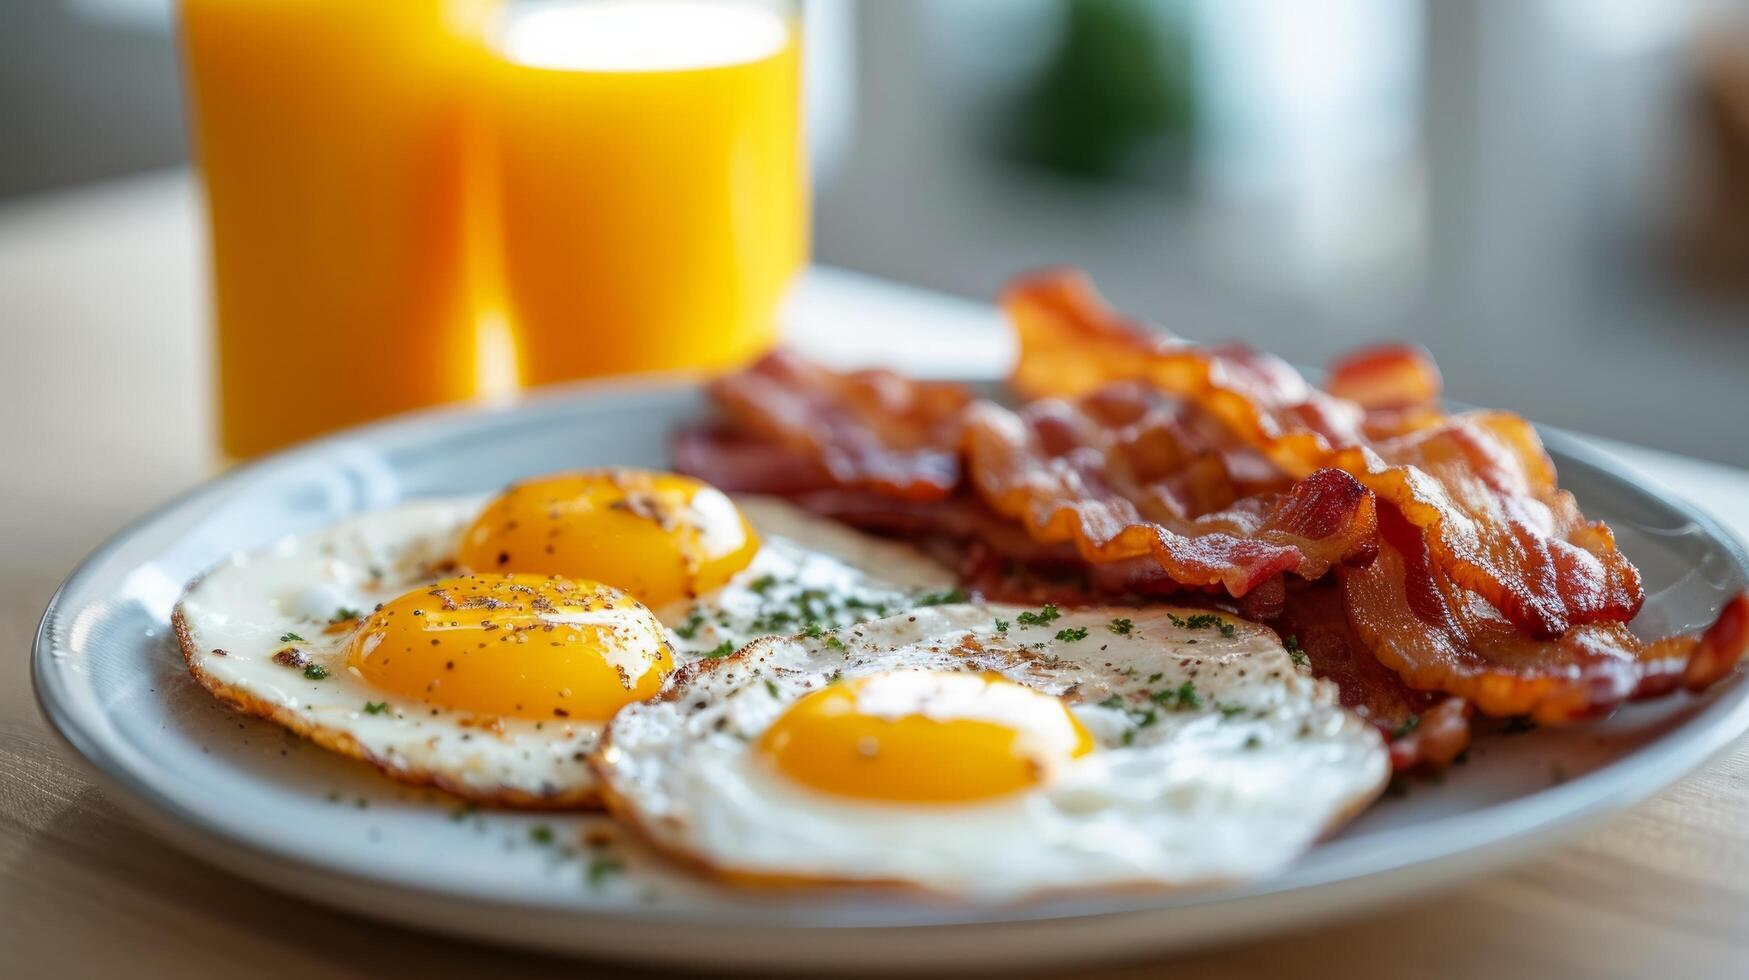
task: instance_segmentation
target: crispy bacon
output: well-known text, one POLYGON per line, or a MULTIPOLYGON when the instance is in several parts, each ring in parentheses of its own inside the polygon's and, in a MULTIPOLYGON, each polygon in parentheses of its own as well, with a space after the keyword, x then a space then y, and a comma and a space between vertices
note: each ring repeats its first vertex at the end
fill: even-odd
POLYGON ((915 381, 887 371, 833 372, 785 351, 774 351, 744 370, 721 377, 711 387, 712 400, 741 433, 783 446, 818 464, 838 486, 871 488, 905 499, 940 499, 950 494, 959 483, 960 473, 956 449, 959 417, 973 396, 957 384, 915 381))
POLYGON ((683 429, 675 432, 669 442, 671 464, 676 471, 696 477, 722 490, 729 492, 789 495, 831 488, 835 485, 830 474, 814 459, 786 446, 752 437, 719 424, 683 429))
POLYGON ((1051 601, 1064 606, 1197 591, 1174 581, 1148 557, 1090 566, 1069 542, 1038 542, 1017 522, 999 515, 973 493, 963 492, 942 500, 910 500, 867 490, 833 487, 825 474, 788 449, 746 439, 717 427, 680 430, 670 444, 674 468, 728 491, 776 494, 811 512, 869 532, 911 540, 940 551, 945 564, 959 568, 966 583, 993 600, 1023 602, 1051 601))
POLYGON ((983 401, 966 411, 964 430, 966 461, 973 485, 992 511, 1021 523, 1035 541, 1072 544, 1081 558, 1094 566, 1147 558, 1179 586, 1222 585, 1232 596, 1242 596, 1286 571, 1314 579, 1338 561, 1367 561, 1374 543, 1371 497, 1350 477, 1336 470, 1320 470, 1282 493, 1237 498, 1219 455, 1199 445, 1171 405, 1112 404, 1112 397, 1096 392, 1078 403, 1042 398, 1018 413, 983 401))
POLYGON ((1734 597, 1704 633, 1643 642, 1626 628, 1645 598, 1639 575, 1605 525, 1584 518, 1528 422, 1506 412, 1442 413, 1438 370, 1424 351, 1404 345, 1378 345, 1337 360, 1320 390, 1279 359, 1239 346, 1198 346, 1123 320, 1078 273, 1058 270, 1021 280, 1004 297, 1021 345, 1012 385, 1028 402, 1016 410, 976 399, 961 386, 910 381, 886 372, 835 373, 780 352, 712 386, 721 422, 676 436, 675 465, 727 489, 779 493, 819 513, 944 552, 957 562, 966 583, 993 598, 1060 602, 1134 602, 1158 596, 1217 605, 1297 631, 1318 675, 1337 681, 1345 699, 1387 732, 1398 767, 1444 765, 1468 743, 1470 711, 1564 723, 1606 711, 1626 700, 1706 686, 1733 670, 1749 645, 1749 598, 1734 597))
POLYGON ((1424 348, 1407 343, 1393 342, 1363 347, 1345 354, 1332 363, 1323 388, 1332 395, 1352 401, 1368 411, 1387 409, 1404 409, 1436 404, 1442 394, 1443 381, 1437 366, 1424 348))
POLYGON ((1291 647, 1302 650, 1314 675, 1337 684, 1341 703, 1374 724, 1387 742, 1395 770, 1444 768, 1466 748, 1470 742, 1469 705, 1463 700, 1435 692, 1415 691, 1371 655, 1356 637, 1348 619, 1339 587, 1329 580, 1290 590, 1282 612, 1269 623, 1291 647))
POLYGON ((1102 299, 1084 274, 1072 269, 1052 269, 1022 278, 1004 291, 1003 304, 1016 331, 1020 353, 1009 385, 1026 398, 1080 395, 1114 381, 1138 381, 1191 402, 1222 423, 1240 439, 1291 475, 1304 476, 1319 468, 1333 449, 1361 442, 1363 414, 1358 405, 1315 389, 1290 365, 1276 357, 1241 345, 1197 346, 1124 319, 1102 299))
POLYGON ((1486 715, 1527 715, 1545 724, 1568 722, 1606 712, 1630 698, 1652 696, 1682 686, 1702 688, 1733 667, 1749 644, 1749 603, 1741 594, 1728 602, 1714 626, 1702 634, 1642 642, 1619 621, 1578 625, 1554 640, 1527 637, 1488 603, 1463 589, 1432 558, 1427 538, 1392 504, 1380 503, 1378 518, 1381 545, 1377 559, 1367 567, 1339 570, 1345 608, 1359 643, 1413 689, 1442 691, 1467 699, 1486 715))
POLYGON ((1380 497, 1395 502, 1434 542, 1434 557, 1462 585, 1493 602, 1511 621, 1537 638, 1557 637, 1575 625, 1628 621, 1644 600, 1636 570, 1617 550, 1607 526, 1585 520, 1570 495, 1556 489, 1552 466, 1528 423, 1505 413, 1485 413, 1442 420, 1436 412, 1440 378, 1426 354, 1406 346, 1376 347, 1338 362, 1330 378, 1331 394, 1314 390, 1285 362, 1241 348, 1197 347, 1131 324, 1112 311, 1079 273, 1058 270, 1023 279, 1006 296, 1022 351, 1012 382, 1027 395, 1073 392, 1112 378, 1132 378, 1183 398, 1220 421, 1238 438, 1290 474, 1305 475, 1328 465, 1344 469, 1380 497), (1369 446, 1359 423, 1365 408, 1372 428, 1406 433, 1369 446))
MULTIPOLYGON (((1099 595, 1158 595, 1217 585, 1236 598, 1269 587, 1246 602, 1248 609, 1263 613, 1280 607, 1281 589, 1270 581, 1287 572, 1315 578, 1335 562, 1369 560, 1373 536, 1370 498, 1354 480, 1337 470, 1320 471, 1294 484, 1261 458, 1213 441, 1208 417, 1139 385, 1106 386, 1074 402, 1046 399, 1028 406, 1023 417, 986 401, 963 405, 954 398, 966 472, 983 503, 973 510, 946 492, 905 492, 890 481, 850 479, 846 468, 858 474, 898 469, 868 462, 888 450, 879 440, 894 437, 893 427, 847 423, 818 425, 855 433, 858 465, 836 469, 814 439, 780 442, 772 434, 807 430, 799 415, 785 425, 772 424, 802 400, 844 402, 824 415, 838 420, 862 418, 861 404, 851 394, 867 376, 837 376, 786 354, 719 384, 714 394, 720 403, 739 395, 778 407, 751 416, 743 402, 729 402, 729 425, 680 433, 673 448, 676 466, 731 490, 783 493, 812 509, 882 533, 948 535, 982 542, 1009 561, 1060 567, 1075 563, 1099 595), (780 395, 775 389, 799 387, 800 394, 780 395)), ((897 431, 904 438, 920 427, 907 425, 897 431)))
POLYGON ((1478 412, 1452 418, 1438 426, 1369 447, 1336 453, 1331 462, 1351 474, 1426 534, 1431 559, 1458 585, 1486 599, 1517 627, 1538 640, 1561 636, 1577 625, 1626 622, 1636 615, 1644 599, 1638 570, 1617 549, 1608 526, 1585 520, 1571 494, 1556 488, 1554 469, 1532 427, 1521 418, 1502 412, 1478 412))
MULTIPOLYGON (((1692 692, 1702 691, 1733 673, 1749 648, 1749 597, 1740 592, 1727 602, 1712 625, 1700 635, 1697 642, 1691 647, 1681 638, 1653 643, 1652 657, 1683 664, 1681 686, 1692 692)), ((1635 695, 1635 699, 1660 696, 1666 689, 1644 682, 1635 695)))
MULTIPOLYGON (((967 492, 944 501, 904 501, 864 491, 822 490, 792 495, 789 500, 807 510, 870 532, 912 540, 958 571, 963 584, 988 600, 1029 604, 1048 602, 1064 607, 1140 601, 1163 597, 1214 605, 1228 596, 1220 586, 1196 587, 1177 582, 1149 556, 1095 564, 1084 561, 1070 542, 1044 543, 1031 538, 1021 525, 992 511, 982 500, 967 492)), ((1266 619, 1280 612, 1283 595, 1277 578, 1224 605, 1250 619, 1266 619)))
POLYGON ((1330 365, 1323 387, 1331 395, 1354 402, 1365 411, 1364 432, 1369 439, 1382 439, 1438 424, 1443 417, 1439 402, 1443 385, 1442 377, 1432 358, 1424 348, 1407 343, 1382 343, 1358 349, 1341 356, 1330 365))

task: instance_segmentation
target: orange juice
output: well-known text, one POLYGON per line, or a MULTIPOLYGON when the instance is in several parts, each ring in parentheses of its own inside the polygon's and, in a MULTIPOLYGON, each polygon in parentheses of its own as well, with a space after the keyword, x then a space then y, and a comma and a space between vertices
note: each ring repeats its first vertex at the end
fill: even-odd
POLYGON ((359 420, 472 394, 474 317, 464 254, 465 81, 471 39, 489 0, 182 0, 182 27, 198 162, 203 174, 209 215, 223 450, 242 457, 359 420))
POLYGON ((753 3, 686 0, 596 0, 511 7, 496 26, 480 79, 489 153, 494 159, 504 297, 518 342, 522 379, 530 383, 639 370, 726 367, 747 359, 774 341, 777 304, 806 256, 807 195, 800 135, 800 55, 794 19, 784 9, 753 3))

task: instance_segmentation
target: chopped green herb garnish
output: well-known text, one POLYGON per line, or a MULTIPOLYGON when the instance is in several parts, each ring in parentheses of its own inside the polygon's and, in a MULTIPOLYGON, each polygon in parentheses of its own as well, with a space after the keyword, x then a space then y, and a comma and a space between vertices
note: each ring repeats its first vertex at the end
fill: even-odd
POLYGON ((794 621, 796 617, 793 612, 786 610, 774 610, 753 621, 752 628, 761 632, 775 632, 794 621))
POLYGON ((286 632, 279 638, 279 642, 283 643, 298 642, 305 642, 305 639, 299 634, 292 632, 286 632))
POLYGON ((842 670, 835 670, 828 676, 827 681, 828 685, 839 683, 842 679, 842 670))
POLYGON ((1061 614, 1054 604, 1045 603, 1038 612, 1027 611, 1020 613, 1016 618, 1017 622, 1024 626, 1034 626, 1045 625, 1059 618, 1061 614))
POLYGON ((780 691, 777 685, 770 678, 764 679, 764 685, 771 697, 776 698, 780 697, 780 691))
POLYGON ((1217 703, 1217 708, 1224 717, 1231 717, 1242 713, 1247 710, 1244 705, 1236 704, 1230 704, 1222 705, 1217 703))
POLYGON ((1284 646, 1295 666, 1305 666, 1308 661, 1307 655, 1299 645, 1297 635, 1289 635, 1284 642, 1284 646))
POLYGON ((804 635, 810 638, 818 638, 825 634, 818 622, 810 622, 804 630, 804 635))
POLYGON ((554 833, 550 827, 544 824, 539 824, 530 828, 529 837, 534 843, 545 846, 554 842, 554 833))
POLYGON ((361 614, 359 610, 345 607, 340 607, 330 619, 330 623, 339 623, 359 618, 361 614))
POLYGON ((607 879, 623 870, 623 865, 615 859, 604 857, 595 857, 590 860, 586 874, 587 883, 591 889, 599 889, 604 885, 607 879))
POLYGON ((1128 730, 1121 736, 1122 744, 1129 745, 1133 741, 1135 731, 1155 724, 1160 716, 1154 708, 1137 709, 1129 708, 1121 695, 1114 693, 1098 703, 1098 706, 1124 712, 1134 727, 1128 730))
POLYGON ((735 650, 735 646, 733 640, 726 640, 703 655, 710 659, 718 659, 731 655, 735 650))
POLYGON ((1157 691, 1150 695, 1152 701, 1173 710, 1188 710, 1202 707, 1202 698, 1195 688, 1193 682, 1187 680, 1176 689, 1157 691))
POLYGON ((777 580, 774 575, 767 574, 761 576, 750 582, 748 587, 754 592, 762 596, 776 584, 777 580))
POLYGON ((1244 748, 1248 750, 1255 750, 1262 746, 1262 739, 1258 736, 1253 734, 1248 736, 1244 744, 1244 748))
POLYGON ((1064 642, 1076 642, 1085 639, 1088 635, 1088 630, 1084 627, 1073 627, 1060 630, 1056 633, 1056 640, 1064 642))
POLYGON ((323 680, 329 676, 328 670, 323 666, 319 664, 309 664, 303 669, 303 674, 307 679, 316 680, 323 680))
POLYGON ((366 714, 375 715, 383 713, 388 707, 387 702, 366 702, 363 709, 366 714))
POLYGON ((1421 720, 1419 715, 1411 714, 1390 734, 1390 741, 1396 741, 1406 737, 1418 729, 1421 720))
POLYGON ((1216 628, 1224 638, 1233 638, 1236 634, 1236 627, 1218 615, 1210 613, 1198 613, 1186 618, 1179 617, 1171 613, 1167 613, 1169 621, 1178 628, 1193 629, 1216 628))
POLYGON ((695 608, 689 615, 685 624, 674 628, 674 633, 682 639, 691 640, 696 636, 698 630, 705 623, 705 615, 695 608))
POLYGON ((1164 677, 1163 673, 1153 673, 1148 677, 1147 682, 1151 684, 1159 682, 1164 677))
POLYGON ((956 588, 950 590, 925 594, 914 601, 914 605, 919 607, 966 602, 967 595, 963 590, 956 588))
POLYGON ((834 634, 826 637, 826 645, 829 649, 838 650, 842 650, 846 647, 841 640, 834 634))
POLYGON ((999 633, 1005 633, 1008 631, 1010 623, 1006 620, 996 619, 994 625, 995 630, 999 633))
POLYGON ((1134 627, 1133 622, 1127 618, 1118 618, 1111 621, 1107 627, 1110 632, 1120 635, 1127 635, 1131 633, 1134 627))

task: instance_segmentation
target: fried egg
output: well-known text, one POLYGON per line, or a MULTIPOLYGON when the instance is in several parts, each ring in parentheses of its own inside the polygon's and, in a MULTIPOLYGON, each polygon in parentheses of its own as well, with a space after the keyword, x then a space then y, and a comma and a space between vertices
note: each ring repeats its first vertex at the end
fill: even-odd
POLYGON ((804 630, 803 612, 819 612, 827 626, 859 621, 943 592, 951 576, 902 545, 872 539, 772 500, 735 500, 685 477, 606 469, 528 481, 499 496, 421 500, 356 517, 322 531, 291 537, 260 553, 235 555, 190 586, 174 613, 175 630, 192 675, 215 696, 242 711, 268 718, 336 752, 370 762, 395 779, 440 787, 479 803, 536 808, 594 806, 597 784, 585 760, 615 710, 654 695, 677 663, 729 652, 755 636, 804 630))
POLYGON ((680 667, 658 699, 630 704, 616 715, 592 760, 610 809, 670 855, 739 882, 910 886, 948 895, 996 901, 1070 890, 1195 886, 1257 877, 1277 870, 1374 799, 1389 777, 1388 754, 1375 728, 1338 705, 1335 686, 1313 678, 1266 628, 1206 611, 1175 609, 1065 611, 947 603, 809 636, 758 639, 733 656, 680 667))
POLYGON ((760 546, 756 531, 726 494, 699 481, 674 474, 628 469, 610 469, 557 474, 517 483, 489 503, 464 533, 456 559, 462 566, 478 571, 536 572, 610 582, 652 607, 719 588, 748 565, 760 546))

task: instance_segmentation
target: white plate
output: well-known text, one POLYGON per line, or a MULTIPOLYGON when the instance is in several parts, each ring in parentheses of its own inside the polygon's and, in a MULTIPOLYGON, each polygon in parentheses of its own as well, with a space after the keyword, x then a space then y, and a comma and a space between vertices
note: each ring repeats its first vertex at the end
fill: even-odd
MULTIPOLYGON (((73 573, 45 613, 34 651, 34 680, 44 715, 139 817, 187 852, 277 888, 367 915, 503 943, 642 961, 716 966, 997 967, 1077 963, 1183 948, 1329 917, 1496 867, 1664 788, 1749 728, 1749 683, 1736 676, 1704 698, 1679 697, 1631 707, 1599 725, 1486 739, 1441 783, 1416 784, 1405 799, 1387 799, 1280 876, 1238 889, 997 908, 928 904, 878 896, 754 895, 721 892, 690 880, 622 841, 611 849, 626 870, 590 881, 591 851, 563 852, 595 817, 463 813, 441 795, 406 788, 214 703, 189 680, 168 631, 168 615, 184 583, 226 555, 416 495, 490 490, 523 475, 598 463, 662 466, 668 430, 702 410, 698 391, 682 380, 581 387, 499 410, 431 413, 366 428, 290 451, 212 482, 117 535, 73 573), (550 828, 562 844, 541 845, 530 836, 537 824, 550 828)), ((1644 574, 1649 599, 1637 626, 1654 632, 1705 625, 1725 597, 1749 583, 1749 560, 1740 544, 1703 514, 1632 478, 1574 437, 1545 433, 1563 477, 1591 517, 1607 520, 1644 574)))

